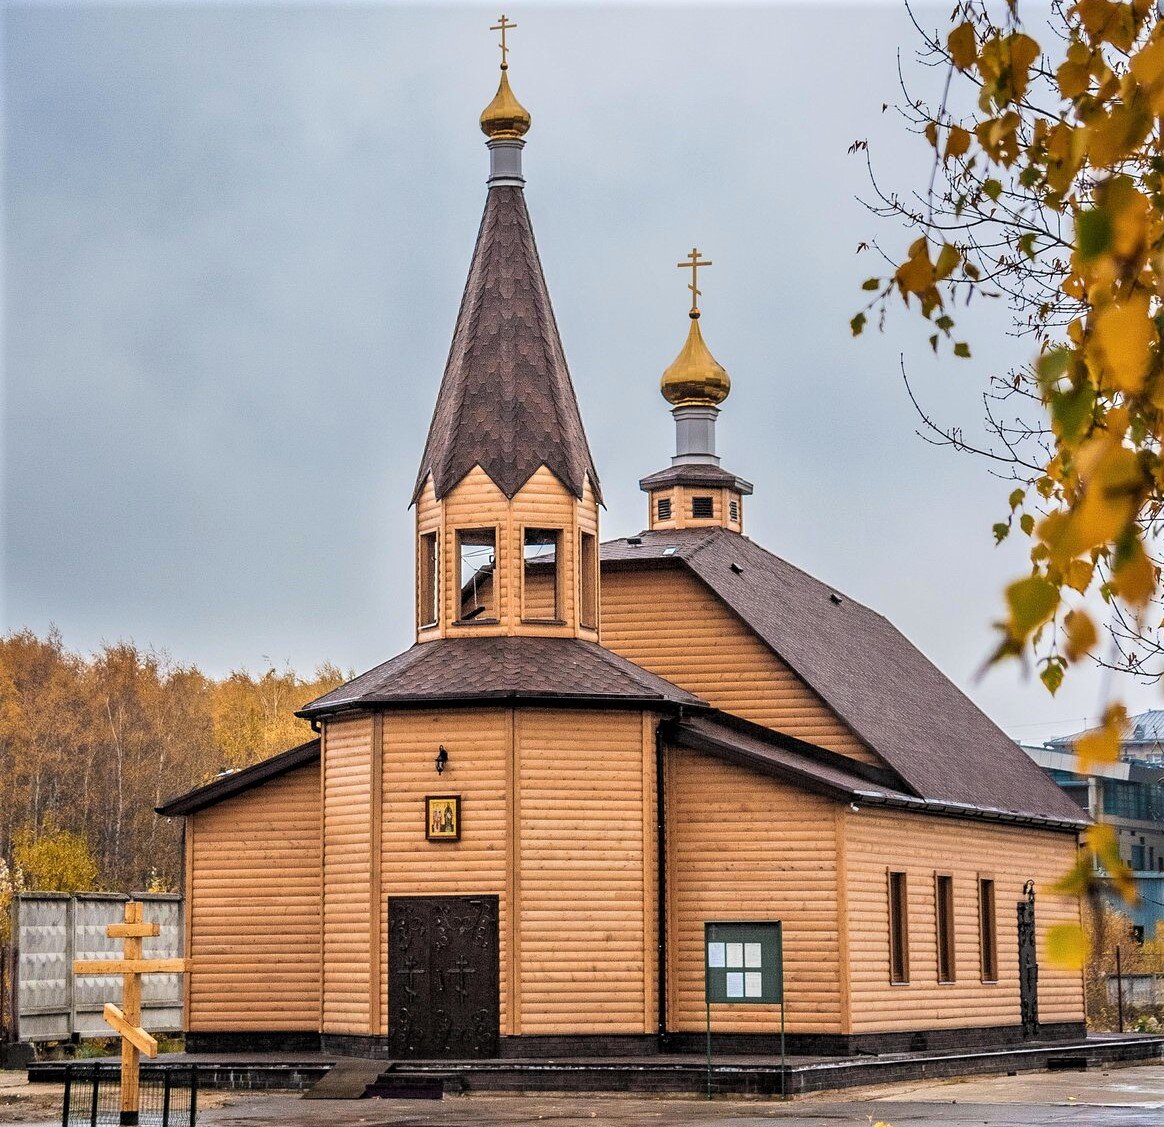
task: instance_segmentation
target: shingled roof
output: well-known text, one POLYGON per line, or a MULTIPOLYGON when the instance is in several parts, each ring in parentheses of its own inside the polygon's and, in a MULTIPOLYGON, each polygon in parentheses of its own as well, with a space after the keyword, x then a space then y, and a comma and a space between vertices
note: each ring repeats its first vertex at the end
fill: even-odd
POLYGON ((495 636, 480 638, 446 639, 421 643, 303 707, 296 715, 310 717, 357 708, 441 704, 465 704, 477 702, 550 703, 612 707, 659 708, 670 712, 681 706, 706 709, 706 702, 595 643, 569 638, 495 636))
POLYGON ((967 697, 882 616, 768 552, 744 536, 719 528, 693 530, 648 532, 602 545, 603 568, 682 566, 704 583, 824 700, 848 727, 872 749, 918 796, 929 801, 1078 825, 1080 809, 967 697))
POLYGON ((599 486, 537 251, 522 188, 496 185, 489 193, 413 497, 414 503, 430 474, 438 500, 447 494, 476 464, 511 498, 543 464, 579 499, 588 475, 597 494, 599 486))

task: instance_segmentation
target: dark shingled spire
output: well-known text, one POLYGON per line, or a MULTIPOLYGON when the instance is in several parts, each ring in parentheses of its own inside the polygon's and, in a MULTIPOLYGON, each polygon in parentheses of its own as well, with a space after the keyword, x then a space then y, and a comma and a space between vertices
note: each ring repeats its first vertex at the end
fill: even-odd
POLYGON ((478 464, 508 497, 513 497, 543 463, 577 498, 581 498, 587 474, 597 495, 599 487, 536 248, 521 187, 496 184, 490 189, 413 497, 417 499, 429 473, 439 500, 478 464))

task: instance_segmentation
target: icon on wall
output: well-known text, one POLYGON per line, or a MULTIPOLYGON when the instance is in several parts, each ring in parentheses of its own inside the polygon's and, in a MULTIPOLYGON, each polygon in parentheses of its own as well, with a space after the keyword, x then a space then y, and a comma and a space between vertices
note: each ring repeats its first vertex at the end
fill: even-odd
POLYGON ((426 796, 426 821, 425 832, 427 840, 440 842, 459 841, 461 829, 460 818, 460 795, 443 795, 441 796, 426 796))

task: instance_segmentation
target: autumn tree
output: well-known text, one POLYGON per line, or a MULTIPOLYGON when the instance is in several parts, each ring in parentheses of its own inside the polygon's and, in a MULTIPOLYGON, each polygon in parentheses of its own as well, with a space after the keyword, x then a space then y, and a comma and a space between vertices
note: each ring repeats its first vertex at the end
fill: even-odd
MULTIPOLYGON (((985 456, 1014 481, 994 536, 1023 535, 1029 544, 1029 571, 1007 586, 994 661, 1015 657, 1036 662, 1045 686, 1054 693, 1071 664, 1098 659, 1101 630, 1106 626, 1119 650, 1115 665, 1147 677, 1164 677, 1158 544, 1164 497, 1164 353, 1160 346, 1164 325, 1164 24, 1151 0, 1090 0, 1031 7, 1029 22, 1015 0, 1007 4, 957 3, 947 24, 931 32, 916 20, 922 65, 941 78, 939 98, 931 100, 907 92, 902 112, 933 153, 932 175, 925 187, 903 194, 882 183, 872 162, 873 209, 911 229, 904 254, 884 250, 887 268, 863 283, 869 298, 851 323, 855 335, 899 301, 929 322, 931 347, 972 365, 970 343, 957 332, 960 310, 975 297, 1006 301, 1017 333, 1030 342, 1030 364, 1013 371, 985 371, 989 444, 973 445, 960 430, 922 415, 931 439, 985 456)), ((1116 759, 1127 712, 1113 701, 1099 731, 1076 744, 1083 764, 1116 759)), ((1090 848, 1119 872, 1120 861, 1094 832, 1090 848)), ((1072 877, 1077 891, 1094 890, 1087 865, 1072 877)))
POLYGON ((88 657, 68 651, 55 629, 43 638, 24 630, 0 639, 0 845, 0 860, 6 864, 3 893, 20 880, 25 888, 104 887, 121 890, 176 888, 181 867, 179 826, 152 812, 165 798, 211 779, 222 769, 243 767, 311 737, 310 726, 294 717, 294 710, 346 679, 336 667, 324 666, 310 678, 272 669, 259 678, 239 671, 218 682, 160 652, 142 650, 130 643, 110 644, 88 657))

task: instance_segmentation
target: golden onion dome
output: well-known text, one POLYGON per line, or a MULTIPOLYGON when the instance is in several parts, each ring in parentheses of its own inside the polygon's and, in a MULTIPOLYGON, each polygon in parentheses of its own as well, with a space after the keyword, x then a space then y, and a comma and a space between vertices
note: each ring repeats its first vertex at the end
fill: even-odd
POLYGON ((704 341, 699 326, 699 311, 690 313, 691 323, 687 339, 678 356, 663 374, 660 387, 663 397, 674 406, 717 406, 725 400, 730 392, 730 379, 726 370, 714 359, 704 341))
POLYGON ((520 139, 531 127, 531 116, 513 94, 508 81, 506 64, 502 64, 499 86, 494 98, 481 114, 480 125, 484 134, 491 139, 495 138, 520 139))

